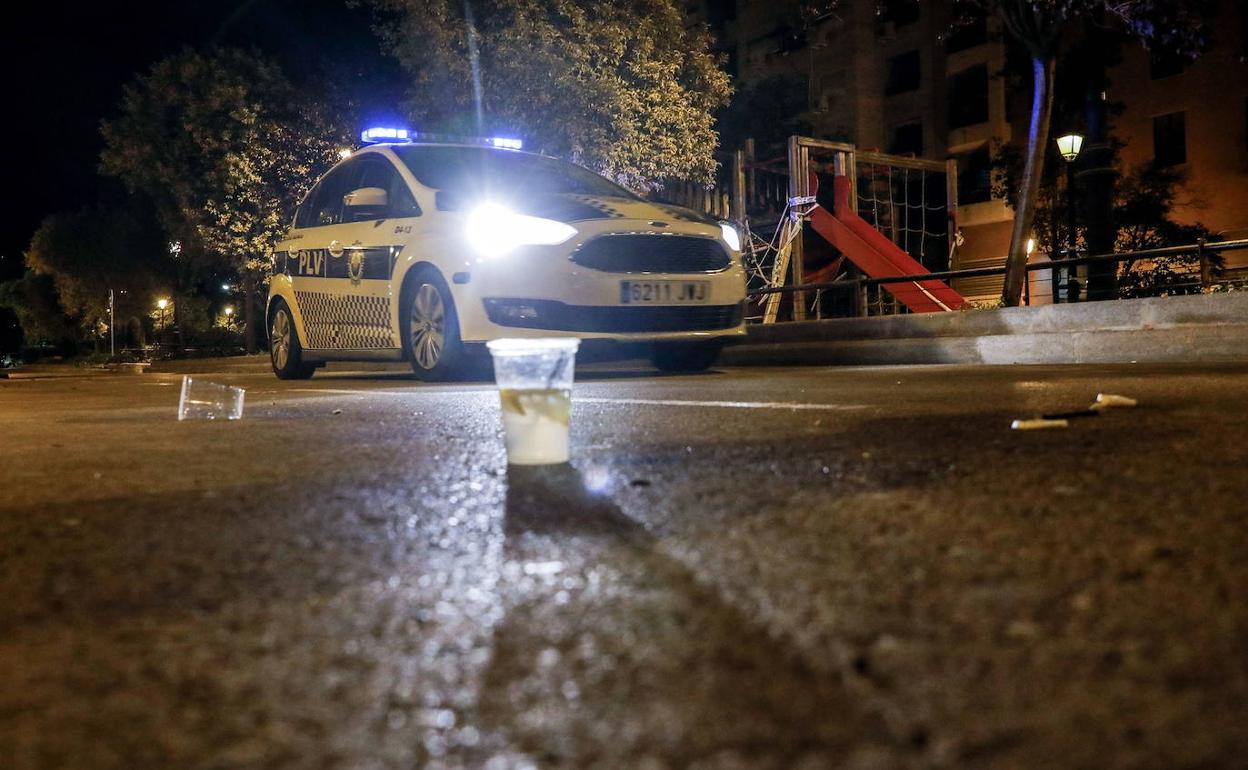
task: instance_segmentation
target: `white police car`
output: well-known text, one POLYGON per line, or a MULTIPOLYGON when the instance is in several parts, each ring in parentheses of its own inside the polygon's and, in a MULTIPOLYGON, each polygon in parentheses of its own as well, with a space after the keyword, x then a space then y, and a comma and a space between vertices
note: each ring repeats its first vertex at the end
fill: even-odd
MULTIPOLYGON (((647 202, 581 166, 519 151, 514 140, 432 144, 400 142, 368 145, 340 162, 317 183, 298 208, 291 230, 276 246, 267 315, 273 369, 280 379, 307 378, 325 361, 408 360, 418 377, 444 380, 463 370, 468 345, 503 337, 558 336, 646 343, 654 364, 664 370, 699 370, 711 365, 726 339, 743 334, 745 280, 737 234, 730 226, 685 209, 647 202)), ((405 132, 390 129, 388 138, 407 139, 405 132)))

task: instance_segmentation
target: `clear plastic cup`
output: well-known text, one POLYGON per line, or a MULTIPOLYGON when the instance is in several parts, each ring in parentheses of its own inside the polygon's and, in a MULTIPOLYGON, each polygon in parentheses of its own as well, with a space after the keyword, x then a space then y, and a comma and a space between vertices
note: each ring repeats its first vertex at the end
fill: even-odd
POLYGON ((532 339, 504 339, 491 341, 487 345, 493 357, 495 376, 499 391, 505 443, 510 465, 540 465, 566 463, 569 459, 569 425, 574 367, 579 340, 572 338, 536 338, 532 339))
POLYGON ((178 420, 199 419, 213 420, 218 419, 236 420, 241 419, 243 412, 245 389, 195 379, 189 376, 184 376, 178 410, 178 420))

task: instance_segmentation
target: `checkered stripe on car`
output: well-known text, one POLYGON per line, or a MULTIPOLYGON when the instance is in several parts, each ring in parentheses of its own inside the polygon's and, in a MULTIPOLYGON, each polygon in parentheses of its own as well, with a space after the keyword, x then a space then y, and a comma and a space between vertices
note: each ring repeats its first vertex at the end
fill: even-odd
POLYGON ((339 295, 320 292, 296 291, 295 296, 304 320, 308 349, 385 349, 397 347, 390 325, 390 298, 364 295, 339 295))
POLYGON ((619 210, 613 207, 610 203, 587 196, 568 196, 581 203, 589 206, 600 212, 604 218, 620 218, 624 216, 619 210))

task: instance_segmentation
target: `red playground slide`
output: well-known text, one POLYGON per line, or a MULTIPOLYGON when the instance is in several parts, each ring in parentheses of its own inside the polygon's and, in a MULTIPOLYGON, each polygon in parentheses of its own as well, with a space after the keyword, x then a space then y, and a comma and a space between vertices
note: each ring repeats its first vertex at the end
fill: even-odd
MULTIPOLYGON (((834 213, 816 205, 809 214, 812 228, 870 277, 877 278, 904 275, 916 275, 930 272, 857 214, 849 205, 850 180, 844 176, 835 176, 834 181, 834 213)), ((957 310, 966 305, 966 300, 943 281, 933 279, 899 283, 880 284, 913 312, 931 312, 957 310)))

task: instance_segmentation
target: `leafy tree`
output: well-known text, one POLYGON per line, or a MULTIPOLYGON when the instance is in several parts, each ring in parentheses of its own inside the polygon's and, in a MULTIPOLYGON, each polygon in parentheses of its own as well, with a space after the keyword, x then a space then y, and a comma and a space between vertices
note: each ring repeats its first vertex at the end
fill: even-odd
POLYGON ((159 289, 167 280, 162 240, 149 222, 145 222, 129 212, 101 207, 46 218, 33 237, 24 259, 29 269, 52 280, 60 307, 77 322, 81 330, 90 337, 100 323, 108 319, 108 300, 110 288, 114 293, 114 317, 120 321, 131 316, 141 316, 159 289))
POLYGON ((1120 251, 1133 251, 1194 243, 1200 238, 1208 238, 1213 233, 1200 224, 1181 224, 1172 219, 1173 209, 1179 204, 1178 193, 1186 180, 1185 172, 1175 167, 1160 167, 1152 163, 1145 163, 1134 168, 1122 177, 1115 203, 1118 228, 1116 248, 1120 251))
POLYGON ((75 342, 78 336, 72 319, 67 316, 59 304, 55 284, 50 276, 37 274, 28 269, 23 277, 0 284, 0 307, 11 309, 19 321, 26 346, 44 344, 59 345, 75 342))
POLYGON ((717 142, 712 113, 726 102, 731 92, 727 76, 717 68, 705 31, 686 29, 676 0, 482 0, 472 4, 457 0, 372 0, 388 16, 379 29, 387 47, 413 78, 407 108, 417 126, 427 129, 519 132, 531 149, 581 163, 642 192, 667 176, 710 182, 716 168, 713 155, 717 142))
MULTIPOLYGON (((1165 168, 1149 163, 1135 168, 1121 179, 1114 204, 1118 226, 1116 248, 1120 251, 1135 251, 1169 246, 1192 244, 1213 234, 1200 223, 1184 224, 1174 221, 1171 214, 1177 202, 1177 193, 1186 179, 1183 171, 1173 168, 1165 168)), ((1200 259, 1195 255, 1190 254, 1121 263, 1118 268, 1117 281, 1120 295, 1125 297, 1154 296, 1171 291, 1176 284, 1189 284, 1201 273, 1200 259)), ((1225 266, 1222 256, 1212 252, 1206 256, 1215 272, 1225 266)))
POLYGON ((255 290, 263 281, 269 250, 288 224, 294 207, 320 173, 330 166, 347 138, 316 105, 294 88, 276 66, 254 54, 223 48, 208 54, 186 51, 163 60, 125 88, 119 116, 102 124, 105 146, 100 162, 104 173, 120 178, 132 192, 144 195, 154 203, 168 235, 181 249, 171 250, 179 294, 190 295, 205 275, 232 274, 240 277, 246 297, 244 309, 248 349, 255 351, 255 290))

